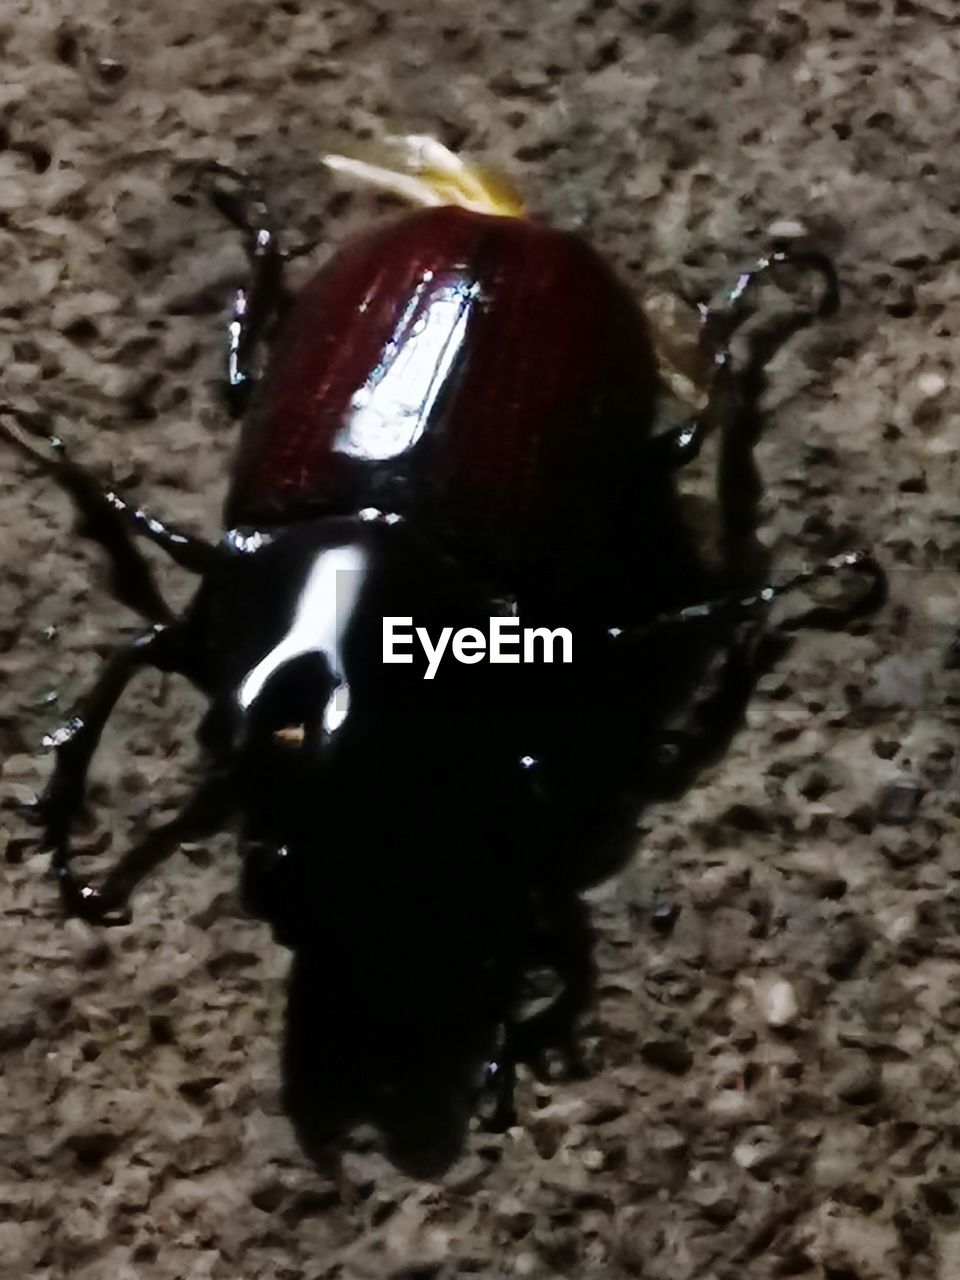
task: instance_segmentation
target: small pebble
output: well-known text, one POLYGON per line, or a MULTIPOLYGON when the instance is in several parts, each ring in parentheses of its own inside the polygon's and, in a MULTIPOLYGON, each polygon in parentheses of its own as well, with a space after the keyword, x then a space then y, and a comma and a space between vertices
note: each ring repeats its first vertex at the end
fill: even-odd
POLYGON ((733 1156, 736 1163, 756 1176, 762 1178, 769 1176, 775 1166, 783 1160, 784 1152, 780 1139, 776 1133, 764 1126, 752 1131, 752 1136, 740 1142, 733 1150, 733 1156))
POLYGON ((931 398, 938 396, 944 391, 947 385, 947 380, 940 372, 928 371, 920 375, 917 381, 918 388, 924 397, 931 398))
POLYGON ((741 1125, 755 1115, 756 1105, 750 1094, 738 1089, 722 1089, 709 1102, 707 1108, 712 1117, 720 1124, 729 1125, 741 1125))
POLYGON ((735 1162, 742 1168, 748 1169, 754 1166, 762 1156, 762 1148, 754 1143, 744 1142, 737 1145, 734 1149, 733 1154, 735 1162))
POLYGON ((102 58, 97 64, 97 70, 101 78, 105 83, 113 85, 118 83, 127 76, 127 67, 113 58, 102 58))
POLYGON ((799 220, 782 218, 771 223, 768 229, 769 236, 775 240, 799 239, 808 235, 808 228, 799 220))
POLYGON ((711 1222, 722 1225, 732 1220, 737 1210, 737 1196, 728 1187, 720 1185, 696 1188, 691 1194, 691 1200, 696 1204, 704 1218, 711 1222))
POLYGON ((787 979, 777 979, 757 988, 756 997, 759 1010, 764 1019, 769 1026, 776 1029, 783 1029, 793 1024, 799 1016, 800 1011, 795 989, 787 979))

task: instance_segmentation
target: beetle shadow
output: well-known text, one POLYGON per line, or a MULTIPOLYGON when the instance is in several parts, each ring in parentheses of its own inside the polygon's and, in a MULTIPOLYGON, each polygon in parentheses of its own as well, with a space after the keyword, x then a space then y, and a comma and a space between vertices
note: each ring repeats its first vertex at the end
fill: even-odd
MULTIPOLYGON (((324 826, 330 848, 350 848, 349 858, 320 857, 299 862, 304 878, 283 900, 317 905, 308 931, 298 930, 289 979, 283 1067, 285 1106, 304 1151, 321 1166, 368 1126, 377 1132, 377 1144, 398 1168, 416 1177, 438 1176, 459 1156, 474 1116, 496 1130, 513 1122, 513 1065, 523 1061, 538 1075, 579 1074, 578 1023, 594 999, 594 934, 581 892, 621 868, 636 850, 636 820, 646 805, 685 787, 706 763, 722 753, 741 720, 758 672, 756 649, 738 659, 735 646, 721 672, 709 681, 702 633, 658 636, 590 680, 589 724, 574 719, 565 771, 547 787, 555 806, 524 826, 520 807, 488 784, 484 801, 465 819, 467 796, 430 794, 428 815, 414 809, 412 785, 348 807, 349 819, 324 826), (706 682, 688 740, 662 758, 666 722, 681 709, 679 691, 699 684, 695 672, 706 682), (389 841, 384 840, 383 814, 391 815, 389 841)), ((583 708, 583 696, 564 703, 583 708)))
POLYGON ((539 956, 532 951, 518 916, 511 922, 501 916, 488 932, 474 929, 478 916, 452 904, 446 922, 416 920, 417 937, 401 941, 394 927, 377 930, 377 919, 367 920, 353 948, 323 943, 295 951, 289 976, 283 1063, 283 1101, 302 1148, 319 1166, 329 1166, 330 1154, 356 1145, 371 1128, 376 1134, 376 1144, 400 1171, 419 1178, 438 1177, 461 1155, 472 1120, 495 1132, 513 1123, 513 1067, 523 1061, 541 1075, 548 1061, 578 1072, 576 1022, 592 998, 593 938, 582 902, 572 896, 539 956))

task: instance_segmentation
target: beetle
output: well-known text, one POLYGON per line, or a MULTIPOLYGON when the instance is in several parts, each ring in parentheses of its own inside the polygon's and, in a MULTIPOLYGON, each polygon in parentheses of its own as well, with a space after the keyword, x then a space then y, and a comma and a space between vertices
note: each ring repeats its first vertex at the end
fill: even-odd
MULTIPOLYGON (((48 739, 56 763, 40 809, 66 911, 98 924, 124 922, 132 889, 183 842, 238 824, 245 902, 294 952, 335 965, 362 921, 378 963, 355 962, 351 986, 388 1025, 415 985, 448 963, 461 997, 507 1027, 486 1057, 506 1076, 524 974, 545 963, 560 969, 562 919, 585 935, 575 893, 621 861, 639 800, 682 787, 735 724, 751 685, 737 629, 786 588, 850 567, 866 575, 867 590, 839 613, 847 619, 879 604, 884 575, 868 555, 841 556, 779 588, 756 589, 750 557, 756 502, 751 456, 761 367, 780 340, 838 304, 832 263, 816 250, 779 248, 740 278, 722 306, 699 311, 710 393, 698 416, 660 428, 665 385, 649 318, 601 255, 580 236, 526 217, 508 196, 436 144, 410 139, 403 171, 429 200, 342 245, 290 300, 284 289, 284 252, 257 186, 219 165, 214 201, 243 232, 254 272, 250 286, 238 291, 228 329, 228 402, 245 423, 231 478, 221 542, 213 544, 155 518, 100 484, 24 413, 4 408, 0 430, 71 492, 91 532, 112 556, 116 594, 145 615, 150 627, 112 657, 71 721, 48 739), (74 875, 71 840, 98 740, 128 680, 145 666, 186 676, 210 701, 198 734, 206 760, 204 779, 181 813, 125 853, 97 888, 74 875), (381 647, 383 618, 407 618, 428 629, 478 627, 497 616, 572 630, 577 652, 572 665, 447 664, 428 682, 421 663, 385 664, 381 647), (785 269, 810 271, 822 284, 818 303, 793 315, 737 368, 728 344, 756 282, 785 269), (675 476, 714 432, 721 438, 723 564, 709 567, 684 519, 675 476), (201 581, 184 615, 172 617, 133 537, 149 540, 201 581), (687 705, 718 650, 729 660, 710 697, 687 705), (679 747, 673 723, 685 707, 696 722, 679 747)), ((581 954, 580 976, 559 983, 569 1008, 582 1002, 588 978, 581 954)))

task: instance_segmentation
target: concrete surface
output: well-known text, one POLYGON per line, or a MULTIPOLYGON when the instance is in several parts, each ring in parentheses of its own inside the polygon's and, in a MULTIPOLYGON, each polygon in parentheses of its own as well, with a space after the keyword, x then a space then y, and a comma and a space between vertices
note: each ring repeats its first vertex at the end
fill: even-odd
MULTIPOLYGON (((0 332, 4 399, 51 411, 78 454, 159 511, 212 533, 233 433, 217 397, 221 315, 244 266, 237 240, 202 201, 178 202, 190 179, 182 161, 220 157, 257 169, 294 234, 336 237, 374 215, 373 202, 336 193, 315 158, 344 135, 426 131, 507 171, 544 215, 587 232, 637 287, 713 292, 763 249, 777 219, 801 218, 836 256, 845 287, 843 311, 776 360, 759 458, 766 486, 764 538, 781 570, 851 546, 872 546, 891 571, 891 605, 857 634, 804 634, 761 686, 732 752, 686 799, 645 816, 632 869, 595 897, 601 976, 597 1007, 583 1030, 592 1076, 581 1084, 521 1084, 519 1125, 501 1138, 478 1134, 442 1183, 400 1176, 372 1151, 348 1153, 340 1189, 300 1154, 277 1099, 286 955, 238 911, 230 844, 190 850, 138 894, 135 926, 102 935, 62 916, 16 805, 39 789, 49 762, 39 746, 135 619, 110 601, 96 549, 71 540, 68 504, 22 460, 5 453, 0 478, 0 739, 4 864, 0 1017, 0 1271, 14 1280, 316 1280, 376 1277, 635 1276, 650 1280, 953 1280, 960 1275, 960 789, 957 764, 958 678, 942 661, 960 612, 960 393, 954 371, 960 310, 958 111, 960 17, 954 0, 553 0, 314 3, 5 0, 0 5, 0 332), (681 907, 672 935, 655 933, 647 911, 656 888, 681 907)), ((99 830, 115 844, 174 805, 186 786, 196 701, 147 679, 123 702, 98 765, 99 830)), ((182 601, 188 584, 164 567, 161 580, 182 601)))

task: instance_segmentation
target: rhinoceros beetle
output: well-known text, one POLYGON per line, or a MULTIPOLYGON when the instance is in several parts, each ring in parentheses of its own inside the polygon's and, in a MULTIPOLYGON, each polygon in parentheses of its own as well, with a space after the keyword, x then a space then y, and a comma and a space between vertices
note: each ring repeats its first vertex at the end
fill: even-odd
POLYGON ((884 576, 868 555, 841 556, 778 587, 758 587, 752 550, 757 492, 752 458, 762 366, 783 337, 838 305, 833 265, 816 250, 780 247, 742 276, 720 307, 700 307, 700 347, 710 369, 709 396, 698 415, 660 429, 663 384, 648 318, 602 257, 579 235, 547 226, 492 198, 463 198, 435 180, 433 201, 346 242, 292 298, 284 287, 284 252, 257 186, 217 165, 213 198, 244 235, 253 269, 251 287, 238 291, 228 333, 228 402, 246 420, 225 506, 225 534, 216 545, 162 522, 100 485, 25 413, 3 409, 2 434, 51 470, 112 558, 116 595, 146 616, 148 629, 112 657, 74 717, 48 740, 56 760, 41 812, 65 909, 99 925, 123 922, 132 889, 183 843, 236 824, 243 861, 243 898, 320 982, 349 953, 351 997, 403 1041, 410 1007, 432 983, 447 981, 451 1000, 483 1011, 491 1073, 507 1077, 526 1023, 583 1000, 588 979, 566 973, 538 1000, 523 985, 537 968, 559 970, 564 917, 583 933, 576 890, 608 873, 629 846, 638 801, 682 787, 734 728, 750 690, 748 643, 766 604, 785 589, 846 567, 866 574, 867 590, 832 613, 835 622, 877 606, 884 576), (180 814, 128 850, 96 888, 75 877, 70 834, 82 809, 88 768, 112 709, 132 675, 146 666, 186 676, 210 701, 198 733, 206 762, 203 780, 180 814), (446 663, 427 681, 422 660, 383 662, 383 618, 404 618, 433 634, 445 627, 485 629, 496 616, 572 633, 573 663, 446 663), (674 477, 713 432, 720 438, 722 564, 709 565, 684 518, 674 477), (762 331, 738 365, 728 346, 758 280, 806 271, 821 282, 819 302, 762 331), (132 537, 149 540, 201 581, 184 615, 173 617, 132 537), (724 660, 707 696, 693 698, 720 653, 724 660))

